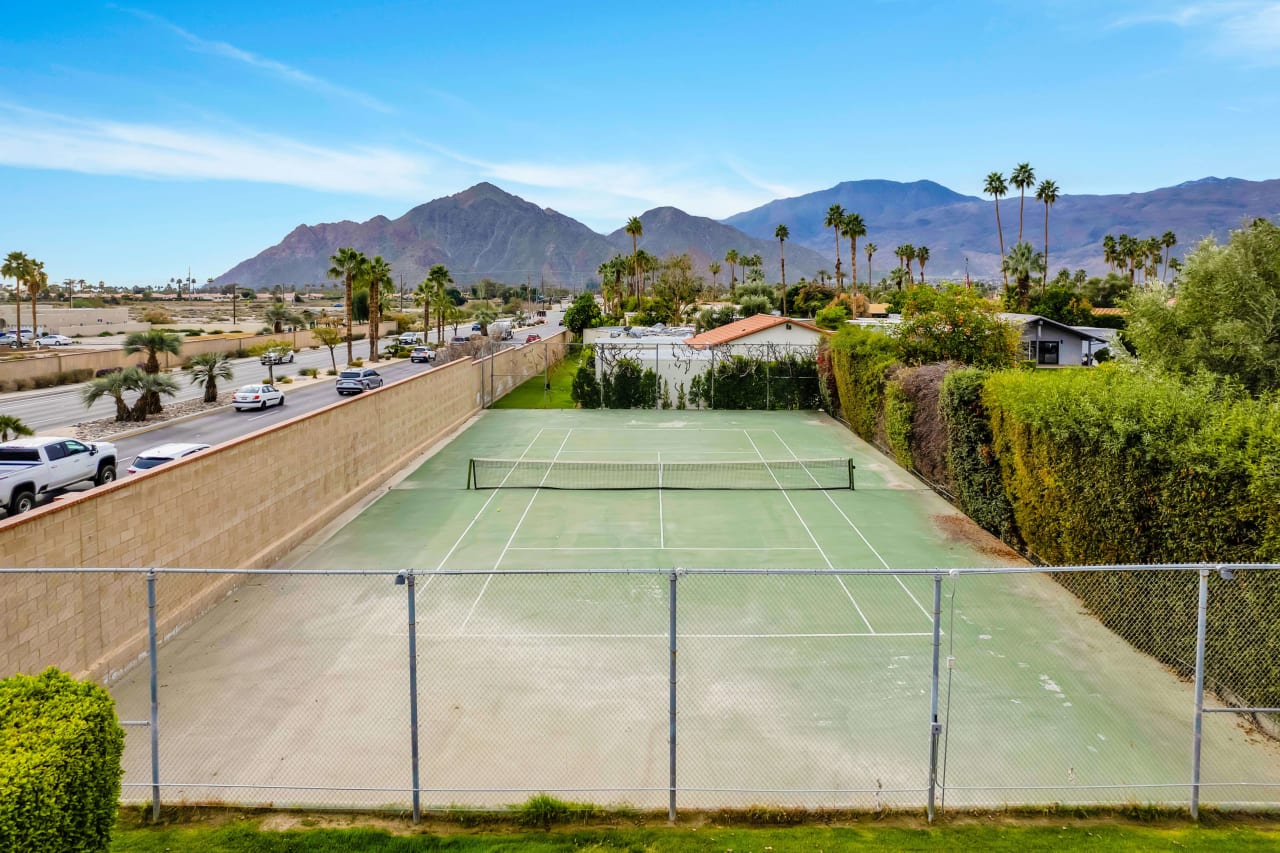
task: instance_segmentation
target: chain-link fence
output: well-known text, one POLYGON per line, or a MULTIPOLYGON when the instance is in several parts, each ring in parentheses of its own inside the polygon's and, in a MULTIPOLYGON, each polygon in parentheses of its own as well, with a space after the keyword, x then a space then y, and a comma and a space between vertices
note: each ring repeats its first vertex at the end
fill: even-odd
POLYGON ((159 570, 3 570, 4 583, 34 590, 6 621, 65 605, 65 630, 80 642, 107 618, 125 626, 126 647, 105 650, 125 664, 108 679, 126 730, 124 800, 406 809, 504 807, 542 791, 566 799, 640 808, 779 806, 943 809, 1011 805, 1146 803, 1181 807, 1274 805, 1280 788, 1280 619, 1274 607, 1280 575, 1271 565, 870 571, 771 570, 427 571, 390 572, 159 570), (97 594, 58 598, 91 585, 97 594))

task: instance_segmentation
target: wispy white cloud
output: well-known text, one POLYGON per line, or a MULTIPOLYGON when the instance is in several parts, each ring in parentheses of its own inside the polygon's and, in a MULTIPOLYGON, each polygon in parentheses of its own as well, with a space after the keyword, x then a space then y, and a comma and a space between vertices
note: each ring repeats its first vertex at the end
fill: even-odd
POLYGON ((326 96, 349 100, 372 110, 387 113, 394 111, 390 106, 367 94, 328 81, 281 62, 258 55, 225 42, 205 39, 153 13, 129 7, 114 7, 168 30, 186 42, 191 50, 235 61, 267 72, 283 80, 326 96))
POLYGON ((1280 64, 1280 0, 1208 0, 1179 6, 1166 4, 1142 9, 1117 17, 1107 25, 1109 29, 1122 29, 1157 24, 1165 24, 1202 32, 1207 36, 1206 43, 1217 53, 1243 60, 1248 64, 1280 64))
POLYGON ((785 198, 794 197, 802 194, 804 192, 791 186, 770 181, 759 177, 756 173, 733 158, 728 158, 725 162, 726 166, 735 174, 753 186, 769 194, 771 198, 785 198))
POLYGON ((163 179, 234 180, 294 186, 318 190, 414 200, 422 198, 433 170, 429 158, 377 147, 325 148, 274 135, 249 132, 182 131, 168 126, 75 118, 0 102, 0 163, 11 166, 163 179))

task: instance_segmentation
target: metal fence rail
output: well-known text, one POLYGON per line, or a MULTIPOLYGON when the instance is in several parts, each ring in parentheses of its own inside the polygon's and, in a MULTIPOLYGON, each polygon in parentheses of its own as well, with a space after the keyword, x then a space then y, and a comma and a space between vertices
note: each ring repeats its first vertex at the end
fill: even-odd
POLYGON ((0 585, 33 575, 94 575, 133 593, 102 597, 101 607, 146 598, 135 664, 109 684, 127 729, 125 801, 214 801, 244 804, 407 808, 497 808, 537 792, 644 807, 727 808, 761 803, 852 808, 924 808, 931 819, 947 806, 1149 803, 1173 806, 1272 806, 1280 791, 1280 676, 1276 674, 1280 565, 797 570, 701 569, 297 571, 190 569, 0 569, 0 585), (197 574, 230 586, 227 597, 197 613, 186 602, 197 574))

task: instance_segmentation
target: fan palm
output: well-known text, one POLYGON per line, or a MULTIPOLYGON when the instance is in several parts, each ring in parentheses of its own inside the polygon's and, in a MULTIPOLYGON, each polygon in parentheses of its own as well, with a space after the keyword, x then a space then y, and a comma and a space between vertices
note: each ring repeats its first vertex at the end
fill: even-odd
POLYGON ((133 381, 134 389, 141 393, 131 412, 132 421, 145 421, 149 415, 158 413, 163 410, 159 402, 161 395, 170 396, 177 395, 179 388, 177 381, 170 375, 158 373, 154 374, 143 371, 137 374, 133 381))
POLYGON ((775 227, 774 237, 779 240, 780 250, 780 262, 782 291, 783 295, 782 302, 782 314, 786 316, 786 288, 785 265, 785 241, 790 237, 788 227, 784 224, 780 224, 775 227))
POLYGON ((369 330, 368 337, 370 349, 369 362, 379 362, 378 346, 383 298, 394 285, 392 277, 391 265, 380 256, 376 256, 363 267, 363 281, 368 285, 370 293, 369 304, 369 330))
POLYGON ((21 290, 31 272, 32 260, 22 252, 14 251, 9 253, 0 268, 0 277, 14 279, 16 344, 20 348, 22 344, 21 332, 22 328, 21 317, 21 290))
POLYGON ((716 299, 718 295, 718 283, 717 279, 718 275, 721 270, 721 265, 717 262, 713 261, 708 265, 708 269, 712 276, 712 283, 711 294, 712 300, 716 299))
POLYGON ((488 326, 497 319, 497 315, 490 303, 484 302, 473 312, 473 320, 481 326, 481 334, 487 336, 488 332, 488 326))
POLYGON ((37 312, 37 296, 48 287, 48 277, 42 262, 31 261, 29 267, 29 274, 25 284, 31 301, 32 327, 33 335, 38 335, 37 312))
POLYGON ((930 253, 927 246, 921 246, 915 249, 915 257, 919 265, 921 274, 921 284, 925 283, 925 265, 929 259, 930 253))
MULTIPOLYGON (((90 407, 99 399, 105 396, 111 396, 115 402, 117 422, 126 422, 134 420, 133 413, 125 402, 124 393, 137 390, 139 378, 145 374, 138 367, 130 367, 92 380, 85 385, 81 396, 86 408, 90 407)), ((146 419, 144 414, 141 419, 146 419)))
POLYGON ((873 256, 878 249, 877 243, 869 242, 864 245, 864 250, 867 260, 868 285, 870 287, 873 281, 871 264, 873 256))
POLYGON ((284 323, 295 324, 301 322, 300 317, 280 301, 273 301, 265 311, 264 316, 267 323, 271 324, 274 333, 282 333, 284 323))
POLYGON ((1035 198, 1045 204, 1044 249, 1043 255, 1045 271, 1042 275, 1042 294, 1046 288, 1049 251, 1049 212, 1051 207, 1058 199, 1059 192, 1057 184, 1051 180, 1044 180, 1037 189, 1035 198))
POLYGON ((1114 272, 1117 258, 1117 241, 1113 235, 1107 234, 1103 239, 1103 244, 1104 262, 1108 263, 1109 272, 1114 272))
POLYGON ((1169 268, 1169 250, 1177 244, 1177 238, 1173 231, 1166 231, 1160 239, 1164 252, 1164 272, 1161 278, 1162 282, 1167 279, 1169 268))
POLYGON ((633 286, 635 290, 635 295, 638 299, 640 295, 639 287, 638 248, 638 239, 643 233, 643 225, 641 221, 638 217, 631 217, 624 227, 624 232, 632 237, 633 241, 633 286))
POLYGON ((413 294, 414 303, 422 307, 423 315, 422 314, 424 342, 429 339, 431 327, 430 320, 431 315, 430 311, 435 289, 434 285, 429 277, 417 286, 413 294))
MULTIPOLYGON (((124 351, 128 355, 144 352, 148 355, 143 367, 144 372, 149 375, 158 375, 160 370, 159 353, 178 355, 181 348, 181 338, 175 334, 154 329, 148 331, 131 333, 125 338, 124 351)), ((144 391, 144 399, 140 399, 135 409, 141 408, 144 420, 147 414, 158 414, 162 409, 159 394, 144 391)))
POLYGON ((912 270, 912 263, 916 256, 916 250, 913 244, 908 243, 901 246, 902 262, 907 274, 908 282, 914 285, 914 276, 912 270))
POLYGON ((212 352, 193 356, 184 370, 190 375, 192 385, 204 384, 204 403, 215 403, 218 395, 217 380, 231 380, 233 376, 233 368, 229 357, 226 353, 212 352))
MULTIPOLYGON (((448 307, 458 308, 449 294, 449 285, 454 283, 448 270, 444 265, 436 264, 431 267, 426 279, 431 282, 434 288, 433 300, 437 306, 436 312, 437 326, 437 342, 443 342, 443 331, 448 307)), ((460 312, 455 310, 455 314, 460 312)))
POLYGON ((9 415, 0 415, 0 441, 6 442, 18 436, 30 436, 34 434, 33 430, 25 425, 19 418, 9 415))
POLYGON ((838 290, 842 289, 842 282, 841 259, 839 244, 840 232, 844 222, 845 212, 842 206, 838 204, 834 204, 829 207, 824 220, 824 227, 830 227, 835 231, 836 251, 836 260, 835 269, 836 285, 838 290))
POLYGON ((845 236, 850 240, 851 256, 851 289, 856 292, 858 279, 856 266, 857 250, 857 239, 866 235, 867 231, 863 218, 857 212, 850 212, 844 218, 842 229, 845 236))
POLYGON ((1018 243, 1023 241, 1023 213, 1025 202, 1025 193, 1027 188, 1035 186, 1035 172, 1029 163, 1024 162, 1017 165, 1011 173, 1010 178, 1010 185, 1020 190, 1019 229, 1018 236, 1018 243))
MULTIPOLYGON (((992 196, 995 202, 995 209, 1001 258, 1002 274, 1004 270, 1004 254, 1003 235, 999 209, 999 198, 1007 194, 1008 189, 1003 175, 999 172, 992 172, 985 178, 984 193, 992 196)), ((1007 288, 1008 282, 1007 273, 1004 273, 1004 283, 1007 288)))
POLYGON ((1005 257, 1002 266, 1004 273, 1014 276, 1019 310, 1025 312, 1029 306, 1030 283, 1035 274, 1043 270, 1043 256, 1034 250, 1029 243, 1019 242, 1010 251, 1009 255, 1005 257))
POLYGON ((330 257, 331 268, 326 272, 326 278, 344 281, 345 295, 345 304, 346 332, 348 364, 352 359, 353 280, 358 276, 366 262, 365 256, 353 248, 347 247, 338 249, 336 253, 330 257))
POLYGON ((729 288, 731 296, 736 284, 735 267, 739 261, 739 252, 735 249, 731 249, 726 252, 725 261, 730 266, 731 280, 729 288))

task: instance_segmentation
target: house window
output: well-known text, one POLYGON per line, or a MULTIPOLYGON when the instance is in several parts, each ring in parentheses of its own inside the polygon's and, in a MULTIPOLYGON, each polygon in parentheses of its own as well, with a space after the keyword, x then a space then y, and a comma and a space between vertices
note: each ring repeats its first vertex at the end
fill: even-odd
POLYGON ((1036 361, 1036 342, 1033 340, 1021 340, 1022 350, 1022 356, 1025 361, 1036 361))
POLYGON ((1047 365, 1055 365, 1059 364, 1059 356, 1060 342, 1056 341, 1038 341, 1039 349, 1037 363, 1047 365))

